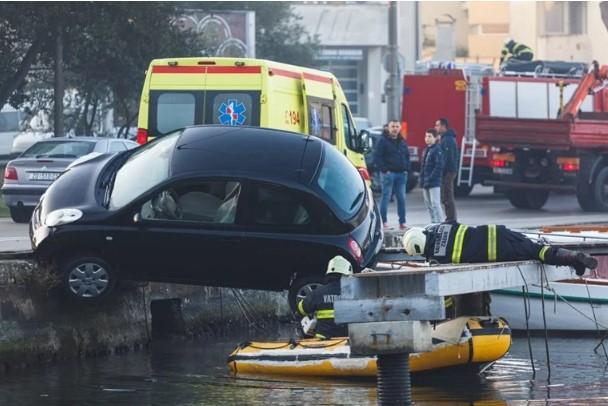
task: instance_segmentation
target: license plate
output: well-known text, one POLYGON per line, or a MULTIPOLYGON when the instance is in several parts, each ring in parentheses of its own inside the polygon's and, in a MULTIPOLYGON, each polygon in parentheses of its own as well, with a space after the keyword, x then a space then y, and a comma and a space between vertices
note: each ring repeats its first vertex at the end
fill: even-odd
POLYGON ((54 181, 60 174, 61 173, 53 172, 34 172, 29 174, 29 180, 36 181, 54 181))
POLYGON ((497 174, 508 175, 512 175, 513 173, 513 169, 511 168, 493 168, 493 173, 497 174))

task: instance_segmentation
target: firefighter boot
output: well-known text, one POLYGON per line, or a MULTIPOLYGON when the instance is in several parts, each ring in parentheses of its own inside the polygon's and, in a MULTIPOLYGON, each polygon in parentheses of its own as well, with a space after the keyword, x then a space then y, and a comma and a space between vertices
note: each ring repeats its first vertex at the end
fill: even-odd
POLYGON ((598 262, 596 258, 593 257, 582 252, 578 252, 560 248, 556 251, 554 259, 557 265, 567 265, 572 266, 575 270, 577 275, 582 276, 585 272, 586 267, 592 270, 598 267, 598 262))

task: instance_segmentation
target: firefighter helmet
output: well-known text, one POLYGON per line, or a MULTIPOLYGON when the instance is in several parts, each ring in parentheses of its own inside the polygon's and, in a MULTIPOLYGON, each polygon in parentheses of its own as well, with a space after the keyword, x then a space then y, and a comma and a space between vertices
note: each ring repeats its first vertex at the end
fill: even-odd
POLYGON ((408 229, 403 236, 402 243, 404 248, 408 255, 414 256, 419 255, 423 255, 425 249, 426 241, 426 235, 423 228, 419 227, 413 227, 408 229))
POLYGON ((332 258, 328 263, 326 274, 340 274, 348 276, 353 274, 352 266, 350 262, 342 256, 339 255, 332 258))

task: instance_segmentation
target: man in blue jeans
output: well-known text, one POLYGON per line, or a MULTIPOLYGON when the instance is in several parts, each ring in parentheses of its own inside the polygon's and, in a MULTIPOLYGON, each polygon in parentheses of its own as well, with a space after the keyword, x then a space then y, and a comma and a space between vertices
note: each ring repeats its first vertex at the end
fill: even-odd
POLYGON ((382 187, 382 193, 380 209, 382 219, 385 229, 387 226, 387 213, 389 201, 394 189, 397 200, 397 204, 400 229, 406 229, 406 219, 405 215, 406 205, 405 201, 406 197, 406 190, 407 178, 410 162, 409 150, 406 141, 400 136, 400 123, 396 120, 391 120, 388 124, 388 132, 381 137, 375 147, 373 155, 375 165, 381 173, 382 187))

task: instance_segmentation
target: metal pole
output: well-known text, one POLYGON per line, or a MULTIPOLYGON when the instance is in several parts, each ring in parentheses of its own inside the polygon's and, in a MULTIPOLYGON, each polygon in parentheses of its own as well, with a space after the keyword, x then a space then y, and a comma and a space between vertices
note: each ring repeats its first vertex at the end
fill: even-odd
POLYGON ((57 22, 55 34, 55 53, 54 100, 54 137, 62 137, 64 133, 63 102, 65 87, 63 65, 63 27, 61 23, 57 22))
POLYGON ((388 89, 389 93, 388 96, 387 121, 394 120, 400 121, 400 112, 401 80, 399 76, 398 43, 398 5, 396 1, 391 1, 389 5, 389 74, 390 72, 388 89))
POLYGON ((377 391, 378 403, 380 406, 397 405, 411 405, 411 384, 409 366, 409 353, 401 353, 399 354, 386 354, 377 356, 377 391))

